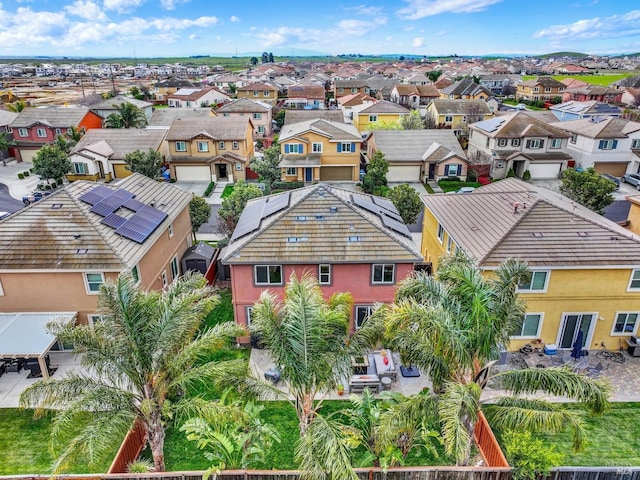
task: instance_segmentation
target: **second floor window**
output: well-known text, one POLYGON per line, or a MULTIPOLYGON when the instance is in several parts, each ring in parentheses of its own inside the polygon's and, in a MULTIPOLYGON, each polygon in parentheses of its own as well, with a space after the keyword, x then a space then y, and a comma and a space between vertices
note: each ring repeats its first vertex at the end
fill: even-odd
POLYGON ((530 139, 526 141, 526 148, 529 149, 542 149, 544 146, 544 140, 542 139, 530 139))
POLYGON ((499 139, 498 140, 498 145, 499 147, 503 147, 507 145, 507 139, 501 138, 499 139))
POLYGON ((453 121, 453 116, 447 115, 445 117, 445 123, 452 123, 453 121))
POLYGON ((198 152, 208 152, 209 150, 208 146, 208 142, 203 141, 199 141, 198 143, 197 141, 197 148, 198 152))
POLYGON ((28 135, 28 130, 25 128, 18 128, 18 135, 21 137, 27 137, 28 135))
POLYGON ((572 134, 570 139, 570 143, 575 144, 577 141, 577 134, 573 133, 575 134, 572 134))
POLYGON ((640 149, 640 139, 635 139, 632 141, 632 145, 631 148, 634 149, 640 149))
POLYGON ((530 278, 528 282, 519 285, 518 289, 521 291, 546 291, 547 282, 549 275, 549 271, 533 271, 530 278))
POLYGON ((329 264, 321 264, 319 265, 318 276, 318 280, 320 284, 325 285, 331 284, 331 265, 329 264))
POLYGON ((262 117, 262 113, 258 112, 254 113, 253 114, 253 118, 257 120, 261 119, 262 117))
POLYGON ((235 141, 233 141, 232 144, 232 149, 237 150, 239 149, 239 142, 235 141))
POLYGON ((342 142, 344 143, 338 143, 337 147, 337 151, 340 153, 348 153, 355 152, 356 150, 355 143, 346 143, 342 142))
POLYGON ((372 264, 372 284, 390 284, 394 283, 394 264, 372 264))
POLYGON ((443 243, 444 239, 444 229, 442 225, 440 224, 438 224, 437 237, 440 243, 443 243))
POLYGON ((186 152, 186 142, 182 141, 177 141, 175 144, 175 148, 176 152, 186 152))
POLYGON ((256 265, 254 272, 254 281, 256 285, 281 285, 283 277, 282 276, 282 265, 256 265))
POLYGON ((603 150, 612 150, 617 148, 617 145, 618 141, 616 140, 600 140, 599 143, 598 149, 603 150))
POLYGON ((300 154, 304 153, 303 146, 303 144, 285 144, 284 147, 284 153, 287 154, 291 153, 292 154, 300 154))
POLYGON ((43 128, 38 128, 36 131, 38 137, 41 138, 45 138, 47 137, 47 133, 45 129, 43 128))
POLYGON ((511 141, 511 145, 515 147, 520 146, 521 142, 521 140, 519 139, 512 139, 511 141))
POLYGON ((562 140, 559 138, 553 138, 555 139, 551 139, 550 146, 551 149, 557 149, 561 148, 562 140))
POLYGON ((315 153, 322 153, 322 143, 312 143, 312 152, 315 153))
POLYGON ((220 141, 218 145, 218 148, 222 150, 226 149, 225 148, 225 143, 224 141, 220 141))
POLYGON ((369 115, 369 122, 377 122, 378 117, 376 116, 378 115, 369 115))
POLYGON ((85 282, 87 293, 92 294, 98 294, 100 290, 100 286, 104 283, 104 277, 102 273, 85 273, 85 282))

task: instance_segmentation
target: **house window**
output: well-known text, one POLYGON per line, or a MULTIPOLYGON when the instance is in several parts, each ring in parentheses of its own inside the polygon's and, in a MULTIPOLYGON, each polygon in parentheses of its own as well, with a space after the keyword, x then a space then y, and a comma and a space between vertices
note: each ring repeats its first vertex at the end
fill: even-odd
POLYGON ((237 141, 233 141, 232 144, 232 149, 234 150, 238 150, 239 148, 239 142, 237 141))
POLYGON ((550 87, 545 87, 544 92, 546 93, 550 93, 552 90, 552 88, 550 87))
POLYGON ((105 320, 103 315, 92 314, 88 314, 87 317, 89 326, 93 328, 95 326, 99 323, 105 320))
POLYGON ((512 139, 511 141, 511 145, 515 147, 520 146, 521 142, 521 140, 519 139, 512 139))
POLYGON ((223 117, 230 117, 230 113, 225 112, 224 114, 223 112, 223 117))
POLYGON ((578 135, 574 133, 575 134, 572 134, 570 139, 570 143, 575 144, 577 141, 577 137, 578 135))
POLYGON ((533 92, 537 92, 535 93, 539 92, 540 88, 539 90, 539 87, 534 87, 533 90, 533 92))
POLYGON ((86 289, 88 294, 98 294, 100 290, 100 286, 104 283, 104 275, 101 273, 85 273, 84 276, 86 289))
POLYGON ((242 164, 241 162, 237 162, 236 161, 235 166, 236 171, 241 171, 242 169, 242 164))
POLYGON ((448 115, 446 116, 445 117, 445 123, 452 123, 453 121, 453 116, 449 115, 448 115))
POLYGON ((377 122, 378 117, 376 116, 378 115, 369 115, 369 122, 377 122))
POLYGON ((172 276, 172 280, 174 280, 178 278, 180 272, 179 271, 179 266, 177 256, 174 256, 170 263, 172 276))
POLYGON ((176 141, 175 146, 175 148, 176 152, 186 152, 186 142, 182 141, 176 141))
POLYGON ((329 264, 320 264, 319 266, 318 275, 319 283, 322 285, 327 285, 331 284, 331 265, 329 264))
POLYGON ((343 87, 339 87, 338 89, 338 93, 344 93, 344 89, 343 87))
POLYGON ((351 88, 351 93, 357 93, 358 89, 354 87, 355 88, 351 88))
POLYGON ((254 97, 258 97, 259 95, 259 91, 253 91, 253 95, 254 97))
POLYGON ((269 97, 269 91, 263 91, 263 97, 269 97))
POLYGON ((495 163, 495 168, 504 168, 504 161, 502 160, 496 160, 495 163))
POLYGON ((245 306, 246 318, 247 326, 251 326, 253 309, 253 306, 247 306, 246 308, 245 306))
POLYGON ((254 113, 253 114, 253 118, 257 120, 263 119, 262 118, 262 113, 258 112, 254 113))
POLYGON ((372 313, 374 307, 371 305, 359 305, 355 307, 355 319, 354 317, 355 328, 358 329, 363 326, 366 321, 368 320, 372 313))
POLYGON ((544 140, 542 139, 530 139, 526 141, 526 148, 529 149, 539 149, 543 148, 544 144, 544 140))
POLYGON ((57 135, 61 135, 62 134, 62 130, 60 128, 56 128, 55 130, 55 134, 57 135))
POLYGON ((451 236, 448 236, 447 241, 446 249, 447 253, 451 253, 452 249, 453 242, 451 236))
POLYGON ((4 292, 1 281, 0 282, 0 296, 4 296, 4 292))
POLYGON ((300 154, 304 153, 303 146, 303 144, 285 144, 284 146, 285 154, 300 154))
POLYGON ((601 150, 611 150, 616 149, 617 145, 617 140, 601 140, 600 139, 598 148, 601 150))
POLYGON ((225 143, 224 141, 220 141, 218 145, 218 148, 222 150, 226 149, 225 148, 225 143))
POLYGON ((88 172, 88 168, 87 164, 83 163, 73 163, 73 165, 74 173, 78 175, 86 175, 88 172))
POLYGON ((265 134, 266 131, 264 126, 261 125, 257 127, 257 132, 260 134, 265 134))
POLYGON ((289 176, 297 176, 297 168, 293 167, 288 167, 286 170, 286 175, 289 176))
POLYGON ((47 133, 45 129, 41 128, 38 128, 36 131, 38 137, 42 138, 46 138, 47 137, 47 133))
POLYGON ((442 244, 444 240, 444 229, 442 225, 440 224, 438 224, 437 237, 440 243, 442 244))
POLYGON ((523 291, 529 291, 542 292, 546 291, 549 272, 547 271, 532 271, 530 280, 526 283, 519 285, 518 290, 523 291))
POLYGON ((640 139, 635 139, 632 141, 632 145, 631 148, 634 149, 640 149, 640 139))
POLYGON ((632 273, 629 285, 628 290, 640 290, 640 270, 633 270, 632 273))
POLYGON ((461 174, 462 166, 463 165, 457 164, 448 164, 450 165, 446 165, 446 175, 449 176, 456 176, 461 174))
POLYGON ((542 313, 527 313, 518 323, 514 329, 512 335, 513 337, 530 338, 538 338, 542 322, 542 313))
POLYGON ((28 135, 28 130, 25 128, 19 128, 18 131, 18 135, 21 137, 27 137, 28 135))
POLYGON ((131 270, 130 272, 133 279, 136 284, 138 284, 140 281, 140 276, 139 269, 138 265, 135 265, 131 270))
POLYGON ((173 226, 172 224, 169 224, 168 229, 168 234, 169 238, 172 238, 174 233, 173 226))
POLYGON ((208 152, 209 150, 208 146, 208 142, 204 141, 198 141, 197 144, 197 148, 198 152, 208 152))
POLYGON ((612 335, 618 334, 621 335, 633 335, 636 329, 636 326, 639 314, 638 312, 617 312, 616 319, 612 331, 612 335))
POLYGON ((322 153, 322 149, 323 145, 324 144, 315 142, 313 143, 312 144, 312 152, 315 153, 322 153))
POLYGON ((167 275, 165 270, 163 270, 161 275, 161 279, 163 288, 166 288, 168 284, 168 282, 167 275))
POLYGON ((507 139, 501 138, 499 139, 498 140, 498 145, 499 147, 503 147, 507 145, 507 139))
POLYGON ((557 149, 561 148, 562 139, 558 138, 553 138, 552 140, 551 138, 550 148, 553 149, 557 149))
POLYGON ((281 285, 283 280, 282 275, 282 265, 256 265, 254 268, 254 283, 257 285, 281 285))
POLYGON ((486 139, 485 146, 486 147, 488 148, 490 144, 490 138, 487 137, 486 139))
POLYGON ((394 276, 395 264, 372 264, 372 284, 394 284, 394 276))
POLYGON ((355 143, 338 143, 338 152, 345 153, 355 152, 355 143))

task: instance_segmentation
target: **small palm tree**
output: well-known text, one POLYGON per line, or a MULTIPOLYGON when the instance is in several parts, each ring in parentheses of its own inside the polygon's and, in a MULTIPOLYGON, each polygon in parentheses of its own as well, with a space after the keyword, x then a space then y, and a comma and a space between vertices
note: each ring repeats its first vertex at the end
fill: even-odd
POLYGON ((107 128, 125 128, 124 126, 124 122, 121 116, 117 113, 111 113, 105 118, 104 123, 104 127, 107 128))
POLYGON ((74 431, 77 420, 89 416, 89 423, 68 443, 54 466, 54 471, 62 470, 77 454, 95 461, 113 445, 119 443, 136 420, 144 425, 156 472, 165 470, 164 452, 165 427, 171 418, 178 420, 195 416, 207 416, 217 405, 194 394, 203 383, 220 389, 233 387, 240 388, 247 375, 247 363, 240 360, 218 362, 201 360, 234 340, 243 330, 231 322, 221 324, 200 334, 201 321, 218 301, 202 276, 189 273, 175 281, 165 291, 146 291, 138 287, 130 275, 122 275, 114 282, 108 281, 102 286, 98 304, 103 319, 93 327, 82 325, 52 325, 51 330, 60 340, 74 345, 74 353, 79 354, 85 371, 37 382, 21 393, 20 404, 26 407, 38 407, 38 414, 46 408, 57 409, 51 434, 54 444, 74 431))
POLYGON ((27 107, 26 103, 22 100, 15 101, 17 102, 7 104, 7 107, 11 112, 18 113, 22 111, 27 107))

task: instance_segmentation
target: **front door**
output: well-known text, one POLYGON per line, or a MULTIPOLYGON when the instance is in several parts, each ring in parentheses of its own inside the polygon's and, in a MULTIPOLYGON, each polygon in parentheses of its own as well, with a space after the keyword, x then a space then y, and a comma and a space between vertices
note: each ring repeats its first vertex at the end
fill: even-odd
POLYGON ((558 345, 559 349, 573 349, 573 344, 580 330, 583 332, 583 343, 582 347, 588 346, 591 336, 593 324, 596 315, 593 313, 570 313, 564 315, 562 320, 558 345))
POLYGON ((227 165, 225 164, 219 164, 217 165, 218 167, 219 179, 226 179, 227 175, 227 165))
POLYGON ((435 169, 436 165, 435 163, 431 163, 430 162, 429 167, 428 179, 434 179, 435 177, 435 169))
POLYGON ((101 161, 97 161, 99 172, 100 179, 101 178, 105 178, 104 169, 103 165, 101 161))
POLYGON ((305 168, 305 180, 306 182, 310 182, 313 181, 313 169, 311 168, 305 168))

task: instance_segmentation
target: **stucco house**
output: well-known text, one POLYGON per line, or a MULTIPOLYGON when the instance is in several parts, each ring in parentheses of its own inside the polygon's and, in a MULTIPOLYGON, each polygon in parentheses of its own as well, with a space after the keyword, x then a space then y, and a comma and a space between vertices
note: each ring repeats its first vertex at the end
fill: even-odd
POLYGON ((292 274, 300 276, 307 272, 317 278, 323 292, 327 297, 336 292, 351 292, 354 302, 350 328, 356 329, 367 319, 374 304, 393 301, 396 285, 423 260, 418 249, 392 203, 383 198, 366 195, 321 183, 300 189, 250 200, 245 208, 221 260, 230 267, 235 320, 242 325, 250 325, 252 308, 264 288, 283 296, 285 285, 292 274))
POLYGON ((288 108, 301 109, 326 109, 325 99, 326 93, 324 85, 307 85, 297 84, 287 87, 287 97, 284 101, 284 106, 288 108))
POLYGON ((194 88, 195 86, 191 81, 174 77, 171 77, 164 80, 159 81, 154 84, 152 90, 156 101, 166 104, 168 95, 170 95, 183 88, 194 88))
POLYGON ((452 129, 458 135, 465 135, 468 131, 469 125, 479 121, 489 119, 493 115, 488 106, 485 100, 441 99, 431 101, 427 107, 426 114, 433 123, 440 128, 452 129))
POLYGON ((209 86, 210 87, 192 88, 182 88, 171 94, 167 95, 167 103, 169 107, 176 108, 198 108, 215 106, 223 104, 231 101, 231 97, 225 93, 219 90, 215 87, 209 86))
POLYGON ((256 100, 252 100, 245 98, 240 98, 224 105, 218 108, 213 114, 224 117, 242 117, 246 116, 251 118, 254 128, 254 134, 256 138, 261 137, 270 136, 273 132, 273 118, 272 114, 273 106, 270 104, 256 100))
POLYGON ((547 101, 558 98, 562 98, 566 86, 562 83, 550 76, 543 76, 535 79, 523 81, 517 84, 516 98, 531 101, 547 101))
POLYGON ((383 100, 370 104, 364 104, 352 107, 351 111, 353 116, 352 121, 354 126, 361 132, 366 132, 370 130, 372 124, 378 122, 386 122, 384 123, 398 122, 404 116, 409 115, 410 110, 400 105, 390 101, 383 100))
POLYGON ((474 82, 473 78, 467 77, 440 90, 440 99, 456 99, 479 100, 485 100, 493 96, 493 92, 482 85, 474 82))
POLYGON ((243 98, 247 98, 253 100, 258 100, 274 105, 278 102, 278 88, 271 84, 263 82, 255 82, 237 88, 236 94, 238 99, 243 98))

